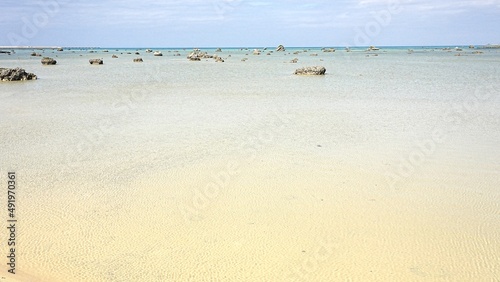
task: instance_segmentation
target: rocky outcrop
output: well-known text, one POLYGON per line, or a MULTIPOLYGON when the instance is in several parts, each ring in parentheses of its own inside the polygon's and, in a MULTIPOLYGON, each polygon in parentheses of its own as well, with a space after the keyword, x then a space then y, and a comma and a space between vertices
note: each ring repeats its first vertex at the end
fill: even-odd
POLYGON ((326 68, 321 66, 315 66, 311 67, 307 67, 301 68, 296 70, 294 74, 297 75, 325 75, 326 71, 326 68))
POLYGON ((217 56, 215 57, 213 58, 215 58, 215 62, 224 62, 224 61, 221 57, 217 56))
POLYGON ((24 69, 18 68, 12 69, 4 68, 0 68, 0 81, 17 81, 32 80, 36 80, 37 78, 36 74, 31 73, 27 73, 24 69))
POLYGON ((41 61, 42 65, 56 65, 57 61, 52 58, 46 57, 44 57, 41 61))
POLYGON ((279 45, 276 49, 277 52, 282 52, 286 51, 285 47, 283 45, 279 45))
POLYGON ((90 59, 89 62, 90 64, 95 65, 101 65, 103 64, 103 60, 101 59, 90 59))
POLYGON ((133 59, 133 62, 143 62, 143 59, 141 58, 137 58, 133 59))
POLYGON ((214 58, 214 56, 212 55, 210 55, 206 52, 202 52, 202 51, 198 49, 194 49, 187 57, 190 61, 200 61, 201 59, 205 59, 214 58))

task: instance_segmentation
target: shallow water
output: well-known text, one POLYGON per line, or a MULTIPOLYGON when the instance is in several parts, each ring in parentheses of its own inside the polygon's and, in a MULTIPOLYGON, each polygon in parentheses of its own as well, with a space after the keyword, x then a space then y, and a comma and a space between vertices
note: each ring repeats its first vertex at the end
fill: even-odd
POLYGON ((164 57, 155 57, 140 50, 141 56, 132 55, 136 49, 96 49, 94 54, 87 50, 43 51, 58 61, 56 66, 41 66, 39 57, 29 57, 30 50, 0 56, 0 67, 21 67, 38 75, 38 81, 0 83, 0 144, 2 180, 8 171, 16 171, 19 179, 19 240, 23 239, 20 270, 28 281, 126 281, 131 279, 149 281, 280 281, 284 279, 314 281, 351 280, 355 281, 420 280, 469 280, 484 281, 498 279, 500 244, 499 212, 500 126, 500 52, 486 49, 483 54, 472 54, 472 50, 446 52, 439 49, 410 47, 416 51, 409 55, 406 48, 388 48, 368 53, 362 50, 323 53, 318 47, 296 55, 301 48, 257 56, 248 50, 223 49, 224 64, 210 59, 192 63, 185 58, 189 50, 176 49, 183 55, 173 56, 175 49, 162 49, 164 57), (325 77, 299 77, 292 74, 297 67, 322 64, 328 70, 325 77), (88 63, 89 58, 104 58, 104 65, 93 66, 88 63), (145 63, 132 63, 134 57, 142 57, 145 63), (326 253, 318 261, 317 250, 326 253), (288 62, 299 57, 299 64, 288 62))

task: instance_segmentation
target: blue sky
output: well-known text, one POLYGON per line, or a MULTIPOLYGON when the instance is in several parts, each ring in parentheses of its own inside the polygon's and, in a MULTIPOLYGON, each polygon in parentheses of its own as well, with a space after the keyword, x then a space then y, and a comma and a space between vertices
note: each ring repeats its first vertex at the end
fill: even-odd
POLYGON ((274 46, 281 44, 288 46, 296 46, 437 45, 500 44, 500 0, 341 0, 337 1, 259 0, 146 0, 140 1, 80 0, 1 0, 0 5, 0 45, 39 45, 113 47, 213 47, 274 46))

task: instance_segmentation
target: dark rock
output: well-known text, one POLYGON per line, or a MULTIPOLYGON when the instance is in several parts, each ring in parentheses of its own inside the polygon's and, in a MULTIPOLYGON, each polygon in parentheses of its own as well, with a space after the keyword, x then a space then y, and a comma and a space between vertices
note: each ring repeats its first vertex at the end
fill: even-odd
POLYGON ((58 48, 57 51, 61 51, 60 52, 65 50, 62 48, 58 48))
POLYGON ((161 51, 156 51, 152 54, 155 56, 163 56, 163 55, 161 51))
POLYGON ((12 69, 4 68, 0 68, 0 81, 17 81, 32 80, 36 80, 37 78, 36 74, 31 73, 27 73, 24 69, 18 68, 12 69))
POLYGON ((46 57, 44 57, 41 61, 42 64, 45 65, 56 65, 57 61, 52 58, 46 57))
POLYGON ((284 46, 283 45, 279 45, 276 49, 276 51, 281 52, 285 51, 286 50, 284 46))
POLYGON ((314 66, 312 67, 307 67, 301 68, 296 70, 294 74, 297 75, 325 75, 327 69, 321 66, 314 66))
POLYGON ((43 56, 39 53, 33 52, 32 54, 31 52, 31 56, 40 56, 38 57, 43 56))
POLYGON ((135 62, 143 62, 143 59, 141 58, 136 58, 132 61, 135 62))
POLYGON ((214 51, 217 52, 222 52, 222 49, 220 48, 218 48, 214 51))
POLYGON ((101 65, 103 64, 103 60, 101 59, 90 59, 89 62, 90 64, 95 65, 101 65))
POLYGON ((118 56, 116 55, 112 55, 112 58, 118 58, 118 56))

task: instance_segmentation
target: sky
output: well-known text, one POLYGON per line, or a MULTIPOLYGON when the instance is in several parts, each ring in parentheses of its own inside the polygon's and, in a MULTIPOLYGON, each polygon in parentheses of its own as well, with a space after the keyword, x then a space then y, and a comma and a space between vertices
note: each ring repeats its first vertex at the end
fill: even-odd
POLYGON ((500 0, 323 0, 314 1, 282 0, 144 0, 140 1, 126 0, 117 1, 105 0, 1 0, 0 5, 0 46, 119 47, 268 47, 282 44, 289 47, 360 46, 440 46, 500 44, 500 0))

